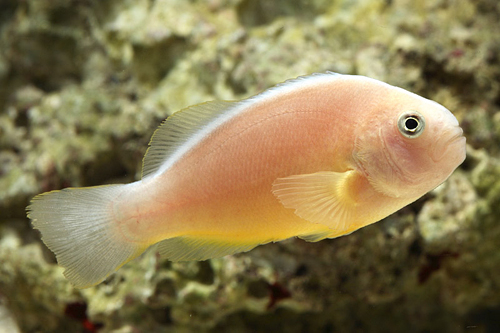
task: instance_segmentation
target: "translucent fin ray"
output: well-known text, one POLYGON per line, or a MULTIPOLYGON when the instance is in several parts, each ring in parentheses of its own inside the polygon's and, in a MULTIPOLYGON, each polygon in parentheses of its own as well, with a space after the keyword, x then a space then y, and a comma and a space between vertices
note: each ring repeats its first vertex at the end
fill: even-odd
POLYGON ((75 188, 70 188, 59 191, 54 191, 36 196, 27 208, 28 216, 32 221, 33 226, 41 232, 43 241, 50 250, 55 253, 59 265, 65 268, 64 274, 73 285, 78 288, 86 288, 98 284, 117 269, 143 252, 145 247, 127 241, 116 232, 114 218, 110 208, 111 201, 121 192, 123 185, 110 185, 79 189, 75 188))

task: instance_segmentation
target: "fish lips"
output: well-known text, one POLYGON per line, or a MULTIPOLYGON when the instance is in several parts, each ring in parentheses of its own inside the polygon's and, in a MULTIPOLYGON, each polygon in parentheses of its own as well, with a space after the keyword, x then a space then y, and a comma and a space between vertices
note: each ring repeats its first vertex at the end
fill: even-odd
POLYGON ((452 128, 451 133, 448 131, 444 132, 441 136, 436 139, 436 143, 431 149, 430 156, 435 163, 440 162, 445 158, 450 160, 450 162, 456 162, 456 166, 460 165, 465 159, 466 155, 466 139, 463 135, 463 130, 458 125, 452 128))

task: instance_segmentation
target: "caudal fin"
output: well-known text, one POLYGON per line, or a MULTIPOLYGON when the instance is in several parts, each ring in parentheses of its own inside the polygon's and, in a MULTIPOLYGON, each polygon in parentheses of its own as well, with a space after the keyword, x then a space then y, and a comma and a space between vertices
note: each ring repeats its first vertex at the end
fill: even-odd
POLYGON ((124 184, 83 188, 70 188, 59 191, 54 191, 36 196, 27 208, 27 215, 32 221, 33 226, 41 232, 43 241, 49 249, 55 253, 59 265, 65 268, 64 275, 76 288, 86 288, 98 284, 124 264, 138 256, 146 249, 144 245, 128 241, 117 230, 117 225, 112 212, 112 202, 123 189, 124 184))

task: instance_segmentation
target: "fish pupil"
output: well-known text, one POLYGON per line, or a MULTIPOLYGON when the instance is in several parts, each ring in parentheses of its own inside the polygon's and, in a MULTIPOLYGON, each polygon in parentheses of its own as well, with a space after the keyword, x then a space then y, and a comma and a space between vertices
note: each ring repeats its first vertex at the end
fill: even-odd
POLYGON ((411 132, 414 132, 417 128, 419 124, 418 120, 417 119, 413 117, 410 117, 406 119, 405 124, 405 129, 411 132))
POLYGON ((422 134, 425 127, 425 120, 423 116, 419 112, 414 110, 410 110, 402 113, 398 119, 397 126, 401 134, 406 137, 412 139, 416 138, 422 134))

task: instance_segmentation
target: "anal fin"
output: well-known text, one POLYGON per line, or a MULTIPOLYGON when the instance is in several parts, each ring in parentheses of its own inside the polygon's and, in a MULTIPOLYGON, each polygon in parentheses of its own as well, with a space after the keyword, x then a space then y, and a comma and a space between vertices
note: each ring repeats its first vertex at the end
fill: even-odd
POLYGON ((180 261, 203 260, 218 258, 236 253, 248 251, 261 244, 259 243, 247 243, 233 242, 214 239, 193 237, 191 236, 180 236, 164 240, 158 243, 158 249, 161 255, 172 261, 180 261))
POLYGON ((324 231, 321 231, 316 233, 301 235, 298 236, 298 238, 302 239, 308 242, 317 242, 322 240, 326 238, 330 238, 329 236, 333 235, 332 234, 332 230, 328 230, 324 231))

